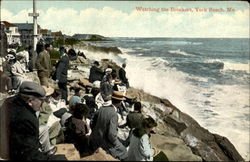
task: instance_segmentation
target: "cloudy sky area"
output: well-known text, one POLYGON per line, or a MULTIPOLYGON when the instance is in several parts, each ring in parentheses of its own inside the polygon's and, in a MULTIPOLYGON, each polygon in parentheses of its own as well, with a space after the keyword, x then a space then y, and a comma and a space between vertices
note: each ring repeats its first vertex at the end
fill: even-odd
MULTIPOLYGON (((202 37, 200 38, 212 37, 249 38, 249 5, 247 2, 223 1, 217 2, 213 1, 191 2, 180 1, 176 2, 170 1, 156 1, 152 2, 148 1, 94 1, 44 1, 41 0, 37 2, 37 8, 40 15, 38 18, 38 23, 42 28, 49 29, 53 31, 61 31, 65 34, 72 35, 76 33, 97 34, 109 37, 202 37), (181 8, 186 9, 190 8, 194 12, 162 11, 137 11, 136 7, 159 9, 164 8, 181 8), (214 12, 209 12, 209 8, 216 9, 222 8, 225 12, 212 11, 214 12), (197 12, 195 8, 206 8, 208 12, 197 12), (235 10, 228 13, 227 8, 231 8, 235 10)), ((23 1, 3 0, 1 3, 1 21, 8 21, 14 23, 18 23, 33 22, 32 18, 28 16, 28 13, 32 12, 32 1, 23 1)))

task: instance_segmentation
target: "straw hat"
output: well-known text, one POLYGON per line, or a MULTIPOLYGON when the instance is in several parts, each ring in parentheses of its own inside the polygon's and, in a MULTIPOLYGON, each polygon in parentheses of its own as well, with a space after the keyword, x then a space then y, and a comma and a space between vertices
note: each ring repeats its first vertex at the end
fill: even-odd
POLYGON ((122 92, 118 91, 113 91, 112 98, 118 100, 125 100, 126 99, 122 92))
POLYGON ((42 86, 44 89, 46 93, 45 96, 49 96, 53 94, 54 92, 54 88, 50 87, 42 86))
POLYGON ((115 79, 114 82, 114 84, 121 84, 122 83, 120 79, 115 79))
POLYGON ((84 84, 85 86, 89 86, 92 87, 94 85, 91 83, 86 79, 82 77, 80 77, 80 82, 84 84))

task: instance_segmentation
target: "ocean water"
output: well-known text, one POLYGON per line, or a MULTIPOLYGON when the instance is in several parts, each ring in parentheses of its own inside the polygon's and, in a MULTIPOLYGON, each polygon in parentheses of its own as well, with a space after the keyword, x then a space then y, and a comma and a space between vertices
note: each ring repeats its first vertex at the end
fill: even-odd
POLYGON ((168 99, 182 111, 188 114, 198 121, 200 125, 209 130, 210 132, 219 134, 228 138, 240 153, 245 160, 250 160, 249 152, 250 138, 249 140, 250 120, 250 106, 249 101, 250 69, 249 39, 220 39, 174 38, 114 38, 114 41, 94 43, 96 45, 118 47, 124 54, 116 56, 111 54, 106 55, 84 51, 86 56, 91 59, 100 60, 104 58, 112 59, 120 65, 125 61, 127 64, 126 71, 131 86, 137 88, 142 89, 151 94, 159 97, 168 99))

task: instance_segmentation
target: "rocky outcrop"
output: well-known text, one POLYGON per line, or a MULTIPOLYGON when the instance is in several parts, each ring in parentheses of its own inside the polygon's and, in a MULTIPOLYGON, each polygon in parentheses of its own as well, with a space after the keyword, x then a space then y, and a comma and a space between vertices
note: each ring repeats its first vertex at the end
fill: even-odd
POLYGON ((91 155, 83 157, 80 157, 80 155, 78 151, 76 149, 73 144, 57 144, 57 152, 55 154, 57 155, 62 154, 66 156, 67 160, 69 160, 88 161, 92 160, 97 161, 118 161, 118 160, 114 158, 110 155, 106 153, 103 149, 99 148, 91 155))
MULTIPOLYGON (((132 98, 137 97, 137 100, 143 103, 145 114, 149 112, 154 113, 157 119, 158 125, 154 130, 156 134, 151 135, 151 139, 152 145, 165 154, 170 161, 232 161, 244 161, 244 160, 232 144, 227 138, 210 132, 206 129, 200 126, 192 117, 187 114, 182 112, 168 100, 157 97, 144 92, 145 91, 133 88, 129 88, 127 91, 127 95, 132 98)), ((75 160, 116 160, 101 149, 93 154, 92 155, 81 158, 75 148, 72 145, 64 144, 63 145, 59 145, 58 154, 62 153, 68 155, 70 159, 75 160)), ((85 60, 81 59, 71 64, 73 68, 76 64, 78 70, 72 68, 69 74, 70 75, 68 84, 72 86, 77 86, 80 77, 84 77, 87 78, 92 61, 87 59, 85 60)), ((105 59, 101 61, 101 67, 106 68, 109 64, 118 71, 120 67, 110 60, 105 59)), ((35 73, 30 73, 31 77, 34 81, 38 81, 35 73)), ((56 86, 52 80, 51 82, 52 85, 56 86)))
POLYGON ((151 142, 153 146, 154 147, 159 150, 163 151, 167 157, 169 161, 202 161, 201 157, 198 156, 193 154, 191 149, 187 146, 185 144, 183 140, 177 137, 175 137, 170 135, 166 135, 152 134, 151 137, 151 142))

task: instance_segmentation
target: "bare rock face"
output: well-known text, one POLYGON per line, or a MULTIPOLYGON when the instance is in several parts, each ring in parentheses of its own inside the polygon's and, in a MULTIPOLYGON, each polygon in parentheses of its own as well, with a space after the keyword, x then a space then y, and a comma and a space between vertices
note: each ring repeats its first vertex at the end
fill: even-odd
POLYGON ((80 159, 80 155, 79 153, 76 149, 73 144, 57 144, 59 145, 55 145, 57 146, 57 150, 56 155, 58 154, 62 154, 65 155, 68 160, 78 160, 80 159))
POLYGON ((87 161, 93 160, 96 161, 119 161, 119 160, 114 158, 110 155, 105 152, 102 148, 98 148, 92 155, 86 156, 80 159, 80 160, 87 161))
POLYGON ((171 136, 164 136, 156 134, 152 134, 150 139, 153 146, 154 147, 159 150, 163 151, 169 160, 170 161, 184 161, 182 160, 189 161, 202 161, 202 159, 198 156, 193 154, 191 149, 187 146, 185 144, 183 140, 179 138, 171 136))

